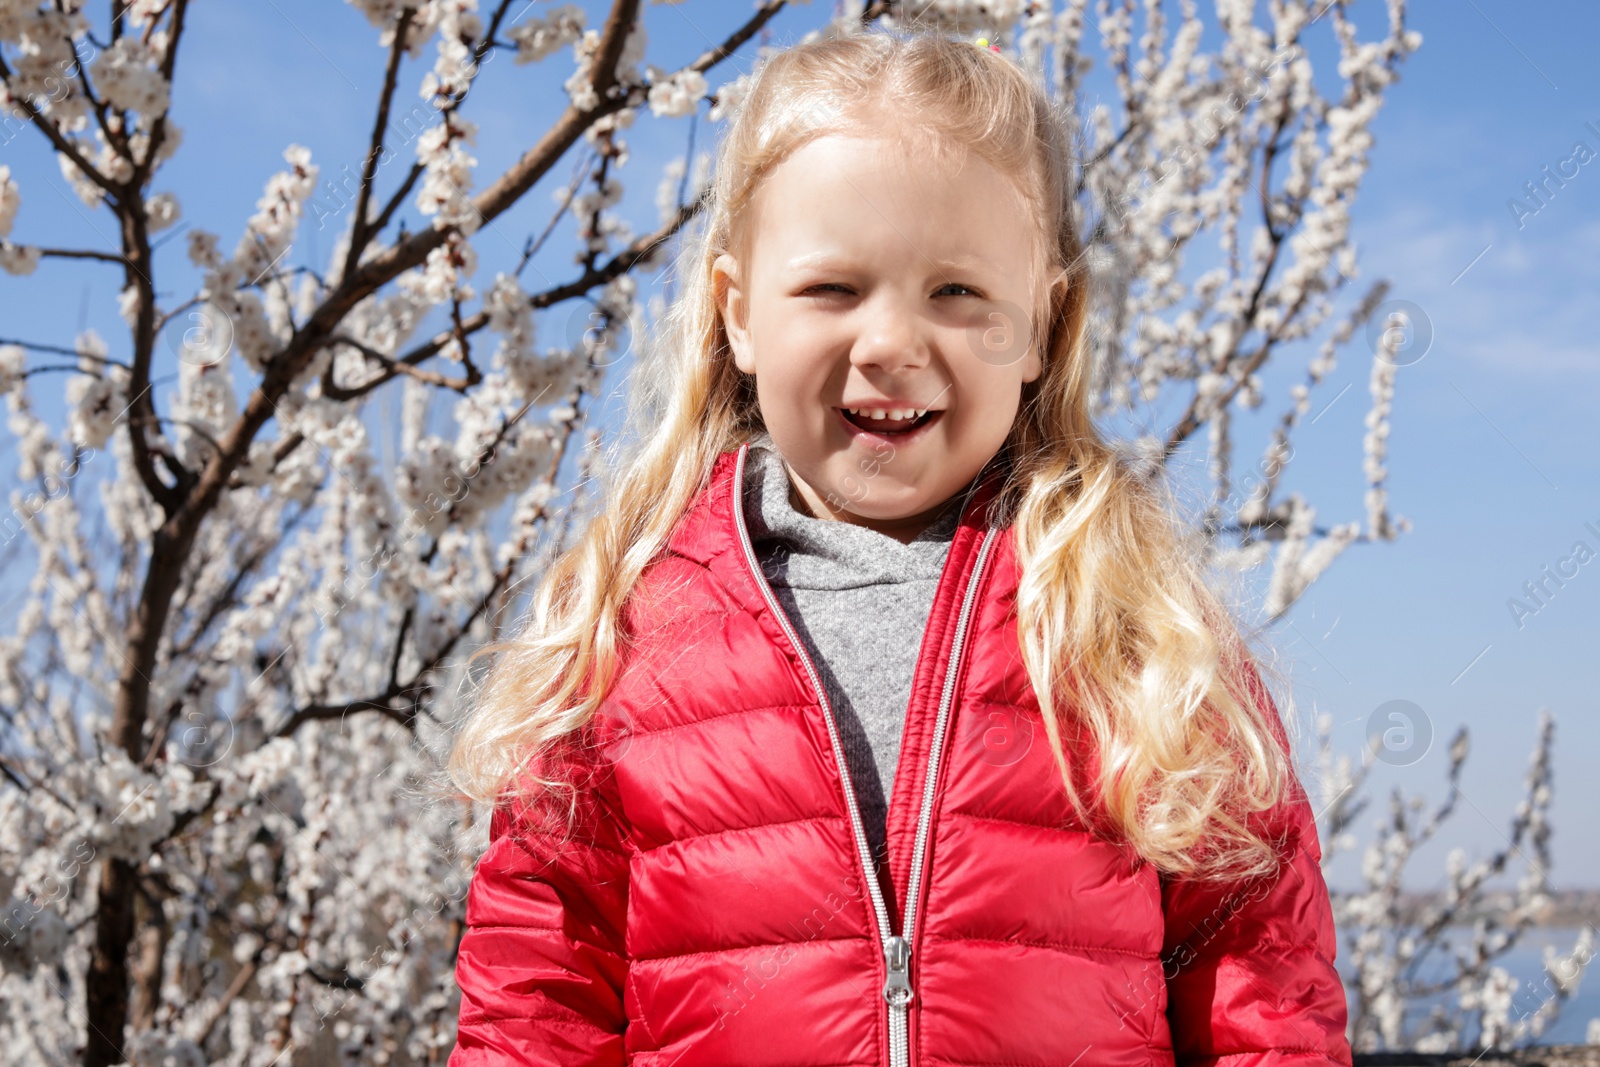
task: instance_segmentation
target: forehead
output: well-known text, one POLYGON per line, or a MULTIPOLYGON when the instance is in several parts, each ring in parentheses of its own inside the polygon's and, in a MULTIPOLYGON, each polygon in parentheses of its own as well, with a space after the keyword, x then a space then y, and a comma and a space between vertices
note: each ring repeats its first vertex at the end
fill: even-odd
POLYGON ((763 271, 835 266, 842 260, 941 265, 953 269, 1026 270, 1039 237, 1037 216, 1028 206, 1015 179, 999 171, 978 153, 934 144, 924 136, 900 136, 887 133, 837 133, 815 138, 794 151, 763 178, 751 202, 748 253, 763 271))

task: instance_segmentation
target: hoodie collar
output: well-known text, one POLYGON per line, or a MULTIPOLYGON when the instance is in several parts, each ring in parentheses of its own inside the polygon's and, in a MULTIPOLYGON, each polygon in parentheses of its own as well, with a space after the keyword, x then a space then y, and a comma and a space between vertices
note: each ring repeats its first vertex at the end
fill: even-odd
MULTIPOLYGON (((750 445, 748 441, 721 453, 714 462, 706 484, 693 499, 668 540, 668 551, 707 567, 730 589, 736 589, 753 605, 761 600, 746 555, 747 536, 741 508, 742 475, 750 445)), ((963 506, 950 548, 953 553, 982 538, 989 524, 1000 520, 993 506, 1005 472, 999 455, 982 469, 963 506)))

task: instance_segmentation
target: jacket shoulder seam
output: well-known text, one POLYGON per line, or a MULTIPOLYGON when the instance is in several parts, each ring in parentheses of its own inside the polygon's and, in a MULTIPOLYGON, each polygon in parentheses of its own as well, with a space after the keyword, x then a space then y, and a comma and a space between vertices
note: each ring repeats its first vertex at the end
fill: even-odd
MULTIPOLYGON (((549 839, 557 839, 561 845, 573 845, 591 851, 603 852, 624 859, 631 859, 634 853, 630 851, 613 848, 581 837, 566 836, 552 832, 513 825, 501 835, 501 839, 509 839, 510 843, 521 848, 522 842, 530 838, 549 839)), ((522 848, 523 852, 528 852, 528 848, 522 848)))
POLYGON ((465 1017, 462 1021, 465 1025, 473 1026, 496 1025, 517 1022, 538 1022, 542 1024, 570 1026, 617 1036, 622 1036, 616 1031, 610 1030, 582 1017, 551 1013, 552 1014, 538 1014, 498 1016, 474 1015, 465 1017))
MULTIPOLYGON (((704 578, 709 580, 714 587, 726 595, 733 603, 733 607, 717 612, 702 612, 697 614, 718 614, 723 615, 748 614, 748 609, 734 597, 726 584, 706 562, 692 558, 672 549, 668 549, 650 564, 645 574, 653 578, 654 571, 669 560, 681 562, 703 573, 704 578)), ((639 589, 639 583, 635 584, 635 590, 639 589)))
POLYGON ((925 935, 929 939, 943 942, 1023 945, 1071 953, 1108 953, 1139 958, 1154 963, 1160 963, 1160 955, 1135 950, 1104 945, 1009 938, 1008 939, 935 934, 931 932, 925 935))
MULTIPOLYGON (((831 942, 869 941, 869 937, 862 933, 838 937, 820 937, 768 942, 757 942, 712 949, 700 950, 656 956, 630 956, 630 961, 634 963, 656 962, 722 955, 732 952, 749 951, 797 945, 808 945, 831 942)), ((875 934, 870 940, 876 940, 875 934)))
POLYGON ((806 822, 827 821, 841 821, 838 815, 813 815, 799 817, 792 819, 760 823, 747 826, 731 827, 721 830, 710 831, 671 838, 658 845, 638 850, 641 856, 675 844, 696 841, 733 833, 740 833, 772 827, 790 825, 806 822))
POLYGON ((811 703, 801 703, 787 702, 736 708, 699 717, 688 721, 650 729, 638 730, 630 730, 628 736, 632 739, 670 733, 674 731, 688 728, 736 715, 779 710, 805 710, 811 707, 811 703))
POLYGON ((679 560, 701 571, 716 587, 729 595, 737 606, 728 613, 744 612, 748 614, 748 609, 734 596, 728 586, 711 566, 709 562, 691 557, 678 550, 668 547, 657 563, 669 558, 679 560))
POLYGON ((996 822, 1048 831, 1053 833, 1086 835, 1086 831, 1079 827, 1051 825, 1024 820, 1012 819, 1001 816, 979 814, 957 810, 953 810, 945 813, 946 818, 960 818, 975 821, 996 822))

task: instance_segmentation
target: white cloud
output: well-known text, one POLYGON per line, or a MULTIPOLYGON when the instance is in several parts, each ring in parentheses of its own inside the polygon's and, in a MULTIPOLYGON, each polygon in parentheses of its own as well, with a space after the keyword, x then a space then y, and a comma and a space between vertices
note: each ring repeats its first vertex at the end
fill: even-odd
POLYGON ((1441 216, 1439 209, 1424 204, 1364 225, 1363 269, 1368 278, 1388 277, 1393 284, 1391 297, 1416 301, 1433 321, 1435 349, 1496 369, 1541 375, 1600 374, 1600 346, 1594 294, 1600 290, 1600 222, 1577 218, 1582 205, 1575 199, 1567 205, 1556 201, 1518 233, 1507 217, 1504 223, 1441 216))

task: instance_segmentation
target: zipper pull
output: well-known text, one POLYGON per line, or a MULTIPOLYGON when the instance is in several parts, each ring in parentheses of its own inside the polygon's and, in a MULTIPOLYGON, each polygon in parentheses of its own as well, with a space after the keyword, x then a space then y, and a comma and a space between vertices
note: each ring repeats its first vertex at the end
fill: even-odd
POLYGON ((883 992, 884 999, 892 1006, 903 1008, 910 1004, 913 998, 913 994, 909 979, 910 944, 904 937, 892 936, 885 942, 885 954, 888 970, 888 977, 883 992))

